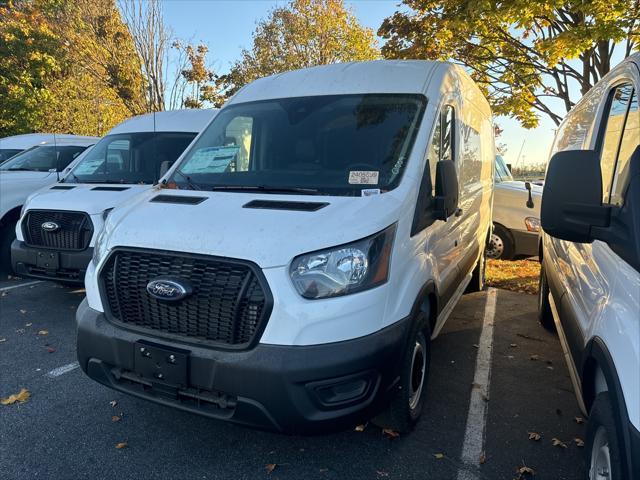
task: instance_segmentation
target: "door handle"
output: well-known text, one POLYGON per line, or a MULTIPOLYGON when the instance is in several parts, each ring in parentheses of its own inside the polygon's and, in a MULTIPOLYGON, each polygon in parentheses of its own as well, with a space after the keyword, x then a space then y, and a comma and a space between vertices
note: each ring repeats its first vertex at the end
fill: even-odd
POLYGON ((457 208, 454 214, 457 217, 459 217, 463 214, 463 210, 461 208, 457 208))

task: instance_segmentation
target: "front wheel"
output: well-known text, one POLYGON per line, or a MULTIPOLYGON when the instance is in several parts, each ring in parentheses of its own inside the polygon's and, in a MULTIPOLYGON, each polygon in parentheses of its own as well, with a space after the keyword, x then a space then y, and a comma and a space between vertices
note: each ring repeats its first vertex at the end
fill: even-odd
POLYGON ((488 258, 495 259, 512 260, 515 253, 515 243, 509 231, 501 225, 495 224, 486 249, 486 254, 488 258))
POLYGON ((609 392, 601 392, 596 398, 590 412, 587 428, 587 439, 585 451, 589 480, 629 480, 622 467, 621 454, 618 439, 616 424, 609 392))
POLYGON ((413 323, 407 344, 405 348, 401 365, 400 382, 386 410, 373 420, 376 425, 402 433, 406 433, 412 430, 422 413, 425 397, 430 361, 430 336, 428 316, 422 311, 413 323))

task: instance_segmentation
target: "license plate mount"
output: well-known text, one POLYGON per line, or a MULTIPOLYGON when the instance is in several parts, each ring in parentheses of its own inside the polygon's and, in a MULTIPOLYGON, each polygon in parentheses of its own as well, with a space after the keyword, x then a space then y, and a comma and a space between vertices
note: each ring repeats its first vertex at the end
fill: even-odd
POLYGON ((59 270, 59 256, 58 252, 45 250, 41 250, 36 252, 36 267, 48 270, 59 270))
POLYGON ((185 350, 172 348, 151 343, 139 341, 135 343, 134 362, 135 371, 144 378, 148 379, 153 382, 167 384, 179 387, 186 387, 188 382, 188 374, 189 352, 185 350))

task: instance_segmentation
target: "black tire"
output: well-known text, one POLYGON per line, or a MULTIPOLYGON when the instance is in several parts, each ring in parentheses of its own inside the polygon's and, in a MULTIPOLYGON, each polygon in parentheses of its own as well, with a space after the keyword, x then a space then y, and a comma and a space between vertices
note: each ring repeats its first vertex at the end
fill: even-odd
POLYGON ((606 448, 609 454, 610 476, 606 477, 612 480, 630 480, 623 469, 622 454, 618 440, 620 437, 618 434, 611 398, 608 392, 603 392, 598 394, 593 404, 591 409, 587 426, 587 435, 585 447, 585 453, 587 473, 589 479, 598 478, 595 474, 598 469, 602 466, 602 448, 598 448, 598 445, 603 445, 603 439, 606 444, 606 448))
POLYGON ((488 258, 496 259, 509 260, 513 259, 515 252, 515 243, 511 234, 506 228, 498 224, 494 224, 493 232, 489 240, 488 245, 486 250, 488 258))
POLYGON ((373 423, 383 428, 387 428, 402 433, 409 433, 418 421, 423 409, 428 381, 430 358, 430 332, 428 316, 425 312, 421 312, 414 320, 404 352, 401 364, 400 381, 386 410, 373 419, 373 423), (419 388, 418 386, 418 370, 422 370, 419 388), (416 358, 416 350, 420 344, 421 354, 417 353, 420 358, 416 358))
POLYGON ((538 312, 537 314, 539 323, 547 330, 551 332, 555 332, 556 328, 549 300, 549 287, 543 263, 540 269, 538 295, 538 312))
POLYGON ((6 225, 0 229, 0 274, 4 279, 6 275, 13 274, 11 263, 11 245, 16 237, 15 232, 15 225, 6 225))
POLYGON ((486 275, 486 250, 483 250, 480 257, 477 262, 472 274, 472 278, 469 284, 466 289, 466 293, 471 293, 476 292, 483 291, 485 287, 486 275))

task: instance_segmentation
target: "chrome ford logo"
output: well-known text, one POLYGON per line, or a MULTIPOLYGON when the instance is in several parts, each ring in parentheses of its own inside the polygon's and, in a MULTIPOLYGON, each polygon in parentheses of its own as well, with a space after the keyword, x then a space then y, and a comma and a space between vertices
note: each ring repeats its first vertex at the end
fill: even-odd
POLYGON ((153 297, 159 300, 172 301, 179 301, 192 293, 192 288, 188 283, 182 280, 174 279, 157 279, 149 282, 146 287, 147 292, 153 297))
POLYGON ((48 232, 52 232, 56 231, 60 229, 60 225, 55 222, 51 221, 48 221, 41 224, 41 228, 46 231, 48 232))

